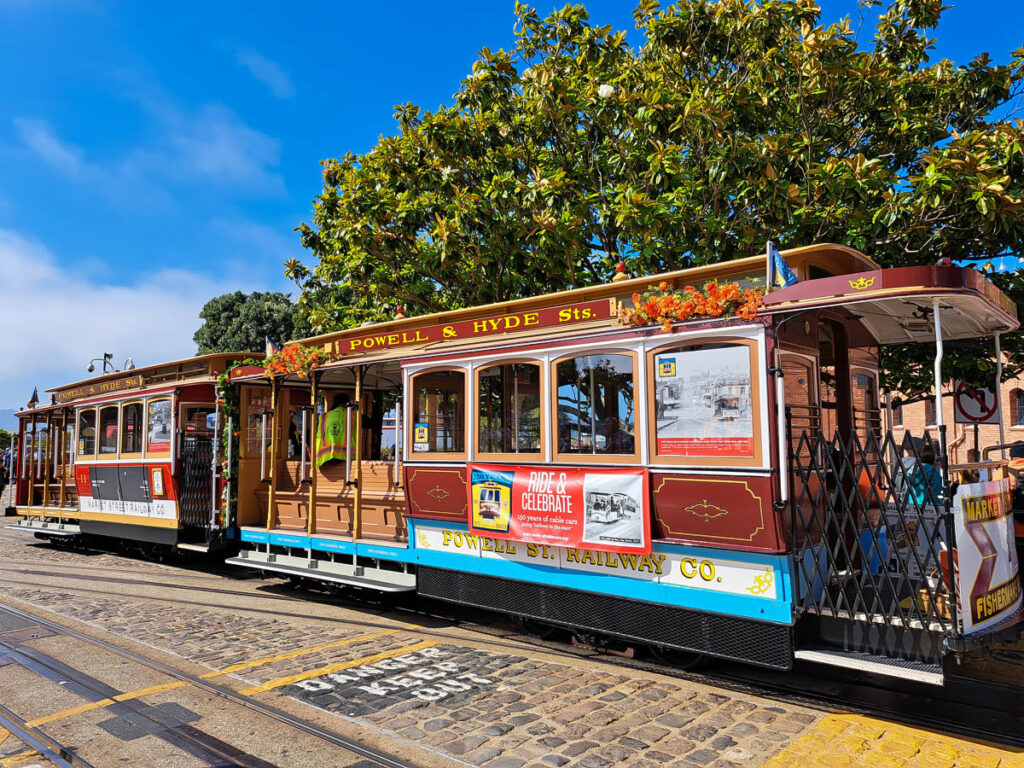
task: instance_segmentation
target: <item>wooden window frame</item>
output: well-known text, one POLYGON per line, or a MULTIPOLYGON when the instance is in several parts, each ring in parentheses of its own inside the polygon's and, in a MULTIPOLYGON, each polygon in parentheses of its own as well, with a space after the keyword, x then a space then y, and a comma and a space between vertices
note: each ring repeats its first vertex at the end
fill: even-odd
POLYGON ((175 436, 175 424, 174 401, 173 397, 169 394, 150 397, 145 399, 145 433, 144 452, 147 459, 171 459, 175 436), (150 404, 162 400, 167 400, 171 406, 169 410, 171 421, 169 428, 170 435, 169 440, 170 444, 167 451, 152 451, 148 448, 150 444, 149 437, 150 432, 149 425, 150 414, 149 409, 150 404))
POLYGON ((471 429, 475 458, 486 462, 543 463, 548 436, 549 422, 547 416, 548 404, 545 395, 548 382, 544 379, 549 375, 543 359, 524 357, 514 357, 490 361, 475 366, 473 372, 472 422, 471 429), (480 377, 481 372, 490 368, 515 364, 526 364, 535 366, 538 370, 539 380, 538 396, 540 403, 540 435, 539 450, 535 452, 484 452, 480 446, 479 421, 480 411, 479 407, 480 377))
POLYGON ((147 413, 145 401, 140 399, 135 399, 119 403, 121 408, 119 430, 119 452, 118 454, 121 459, 140 459, 144 457, 148 434, 145 430, 147 413), (142 405, 142 451, 136 452, 123 452, 125 432, 125 427, 124 410, 127 406, 137 404, 142 405))
POLYGON ((76 460, 83 460, 88 461, 96 459, 98 446, 98 411, 97 406, 93 405, 76 408, 75 415, 75 452, 76 460), (94 413, 93 428, 93 451, 90 453, 79 453, 79 447, 78 442, 81 438, 80 429, 80 417, 82 413, 90 410, 94 413))
POLYGON ((548 427, 552 436, 551 445, 553 462, 563 464, 622 464, 637 465, 641 464, 641 443, 644 438, 640 431, 640 405, 642 401, 638 397, 640 389, 639 368, 639 355, 636 350, 626 347, 614 347, 609 349, 577 349, 552 359, 548 366, 548 394, 549 402, 548 427), (634 452, 630 454, 564 453, 559 451, 558 438, 558 381, 557 366, 563 361, 585 357, 598 357, 604 355, 621 355, 630 357, 632 364, 633 392, 633 424, 634 452))
POLYGON ((764 448, 764 430, 769 427, 763 422, 762 403, 762 384, 760 376, 760 340, 746 337, 709 335, 680 341, 678 344, 666 344, 647 350, 645 362, 647 374, 647 437, 649 448, 649 463, 657 466, 702 467, 737 467, 763 469, 767 463, 764 448), (675 351, 685 351, 685 347, 727 344, 747 347, 750 360, 753 456, 748 457, 696 456, 659 456, 657 452, 657 427, 655 393, 655 356, 675 351))
POLYGON ((121 403, 116 401, 111 403, 105 403, 97 405, 97 418, 96 429, 97 433, 96 446, 96 452, 95 456, 97 461, 116 461, 120 459, 121 441, 121 403), (101 450, 101 435, 102 415, 104 411, 111 409, 115 410, 117 414, 116 443, 116 452, 104 454, 101 450))
POLYGON ((472 430, 472 424, 475 420, 473 405, 475 398, 471 397, 467 387, 474 378, 468 368, 460 365, 440 365, 419 370, 409 375, 409 383, 405 406, 406 418, 403 425, 405 449, 403 463, 411 463, 421 461, 445 461, 466 462, 470 440, 476 435, 472 430), (444 371, 460 372, 463 376, 463 400, 462 404, 464 425, 463 446, 462 452, 439 452, 433 451, 413 452, 415 425, 413 414, 415 408, 416 388, 416 381, 418 377, 444 371))

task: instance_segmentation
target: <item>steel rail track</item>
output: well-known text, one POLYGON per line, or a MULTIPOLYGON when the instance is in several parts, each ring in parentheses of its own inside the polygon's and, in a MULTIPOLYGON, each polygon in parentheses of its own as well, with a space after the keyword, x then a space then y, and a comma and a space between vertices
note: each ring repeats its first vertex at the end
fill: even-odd
POLYGON ((46 758, 62 768, 95 768, 92 764, 86 761, 48 735, 37 728, 30 726, 4 705, 0 704, 0 725, 20 740, 46 758))
MULTIPOLYGON (((265 716, 379 764, 385 768, 420 768, 415 764, 306 721, 228 689, 105 641, 40 617, 34 614, 3 604, 0 609, 63 635, 75 638, 186 683, 245 709, 265 716)), ((76 768, 92 768, 84 763, 75 763, 76 768)))

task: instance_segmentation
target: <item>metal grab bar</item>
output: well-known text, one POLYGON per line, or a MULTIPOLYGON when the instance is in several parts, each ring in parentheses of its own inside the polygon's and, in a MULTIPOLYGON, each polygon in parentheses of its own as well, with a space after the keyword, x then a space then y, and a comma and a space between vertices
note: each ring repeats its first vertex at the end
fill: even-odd
POLYGON ((260 481, 264 483, 269 481, 266 471, 267 435, 267 418, 268 412, 265 408, 261 415, 261 464, 260 481))
POLYGON ((218 463, 220 443, 220 411, 219 402, 215 404, 214 425, 211 450, 211 491, 209 525, 211 531, 216 527, 217 499, 218 463))
POLYGON ((347 404, 345 414, 345 445, 346 467, 346 485, 352 485, 351 472, 351 409, 355 407, 353 404, 347 404))
POLYGON ((227 431, 228 435, 226 453, 225 486, 225 503, 222 508, 222 521, 227 528, 230 522, 228 518, 230 511, 231 488, 232 478, 232 464, 234 435, 233 424, 233 417, 229 416, 227 422, 227 431))
POLYGON ((400 466, 402 447, 401 423, 402 403, 396 404, 395 431, 394 468, 394 484, 396 489, 402 487, 400 480, 400 466))
POLYGON ((311 479, 307 474, 307 450, 308 428, 308 409, 304 407, 301 410, 301 429, 300 452, 300 465, 299 480, 300 484, 310 483, 311 479))

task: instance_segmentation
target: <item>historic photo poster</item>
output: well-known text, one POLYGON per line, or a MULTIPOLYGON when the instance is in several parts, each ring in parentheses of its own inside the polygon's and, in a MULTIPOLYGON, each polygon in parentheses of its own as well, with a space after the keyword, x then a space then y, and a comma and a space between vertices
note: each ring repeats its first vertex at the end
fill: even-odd
POLYGON ((746 345, 725 344, 701 346, 663 353, 655 356, 656 446, 658 456, 750 457, 754 454, 752 393, 749 349, 746 345))

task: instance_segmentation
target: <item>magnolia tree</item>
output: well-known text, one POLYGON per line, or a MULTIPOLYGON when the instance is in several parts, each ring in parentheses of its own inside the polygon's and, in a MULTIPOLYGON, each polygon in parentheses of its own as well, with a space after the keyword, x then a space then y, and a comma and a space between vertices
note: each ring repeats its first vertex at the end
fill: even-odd
MULTIPOLYGON (((1011 114, 1024 74, 1024 48, 1006 65, 994 66, 984 53, 965 65, 932 58, 929 34, 942 14, 941 0, 892 0, 883 8, 868 8, 863 19, 824 26, 811 0, 683 0, 662 10, 654 0, 642 0, 634 16, 644 44, 630 49, 623 32, 591 24, 583 6, 568 6, 546 18, 520 4, 512 50, 484 50, 450 105, 429 113, 410 103, 396 108, 397 130, 364 155, 348 155, 323 162, 323 193, 314 201, 313 221, 298 228, 312 263, 288 262, 285 271, 301 288, 300 306, 316 331, 355 326, 391 316, 399 304, 411 315, 608 281, 620 259, 634 276, 759 254, 769 238, 785 247, 832 240, 861 249, 885 267, 933 263, 937 258, 982 259, 1019 253, 1024 224, 1021 199, 1024 176, 1024 125, 1011 114)), ((931 364, 921 349, 896 351, 888 358, 889 385, 909 395, 929 387, 931 364)), ((948 350, 947 374, 969 379, 984 377, 985 356, 976 348, 948 350)), ((1024 301, 1024 281, 1014 274, 992 276, 1004 290, 1024 301)), ((1021 340, 1007 337, 1004 347, 1021 353, 1021 340)))

